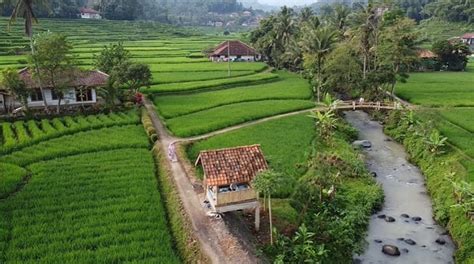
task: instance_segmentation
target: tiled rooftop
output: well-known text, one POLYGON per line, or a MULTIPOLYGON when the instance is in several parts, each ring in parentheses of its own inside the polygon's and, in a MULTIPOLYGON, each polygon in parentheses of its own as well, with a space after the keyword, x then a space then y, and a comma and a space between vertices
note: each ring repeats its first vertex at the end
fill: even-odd
POLYGON ((246 146, 222 149, 201 151, 197 160, 196 161, 196 165, 201 164, 205 175, 206 185, 211 186, 218 186, 250 182, 258 173, 269 168, 259 144, 258 145, 246 146))

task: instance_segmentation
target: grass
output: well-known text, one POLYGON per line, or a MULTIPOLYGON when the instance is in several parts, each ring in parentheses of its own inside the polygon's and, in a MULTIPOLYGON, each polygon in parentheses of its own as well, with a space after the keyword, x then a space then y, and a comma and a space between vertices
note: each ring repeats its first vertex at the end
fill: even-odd
POLYGON ((441 107, 474 106, 474 76, 474 61, 470 60, 468 71, 464 72, 439 72, 417 73, 411 74, 407 83, 401 83, 397 85, 397 95, 404 99, 408 100, 412 103, 430 107, 441 107))
POLYGON ((230 86, 243 85, 255 83, 264 83, 270 80, 278 78, 277 74, 262 72, 264 73, 259 73, 250 75, 240 76, 228 78, 224 78, 201 81, 187 82, 182 82, 165 84, 153 85, 150 88, 143 90, 147 93, 173 93, 187 91, 203 90, 216 87, 223 86, 230 86))
POLYGON ((293 111, 314 107, 314 102, 303 100, 268 100, 264 101, 238 103, 214 108, 170 119, 165 122, 168 127, 176 136, 183 137, 198 135, 217 130, 223 128, 266 117, 293 111))
POLYGON ((42 161, 49 160, 66 156, 99 151, 122 148, 144 148, 148 147, 148 141, 145 133, 143 129, 140 125, 127 125, 127 126, 104 128, 96 130, 81 132, 57 138, 26 147, 19 151, 16 151, 8 155, 4 155, 0 157, 0 162, 11 163, 23 166, 42 161))
POLYGON ((158 96, 154 101, 161 116, 167 118, 171 118, 224 105, 242 102, 276 99, 308 99, 312 96, 307 82, 298 75, 285 72, 278 72, 278 81, 269 83, 240 87, 237 88, 183 95, 158 96))
POLYGON ((6 197, 14 191, 20 184, 23 179, 27 176, 27 172, 24 168, 14 165, 15 164, 0 163, 0 199, 6 197))
POLYGON ((172 246, 172 238, 169 231, 165 213, 160 196, 157 191, 152 158, 147 149, 121 149, 84 154, 36 163, 29 166, 33 174, 29 183, 21 192, 5 201, 0 201, 1 214, 0 219, 0 262, 87 263, 154 262, 179 263, 179 259, 172 246))
POLYGON ((62 118, 23 121, 17 121, 13 123, 5 122, 1 123, 1 132, 3 144, 0 144, 0 153, 7 153, 47 140, 83 131, 111 126, 135 124, 139 123, 139 117, 136 111, 133 110, 125 113, 117 113, 83 116, 81 115, 73 117, 69 116, 62 118))

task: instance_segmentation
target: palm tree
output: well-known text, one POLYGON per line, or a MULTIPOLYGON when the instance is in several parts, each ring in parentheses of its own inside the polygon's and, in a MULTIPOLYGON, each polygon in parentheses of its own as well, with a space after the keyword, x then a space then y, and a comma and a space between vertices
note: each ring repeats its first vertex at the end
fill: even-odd
POLYGON ((346 26, 347 22, 347 20, 351 11, 350 10, 347 6, 340 4, 336 4, 333 10, 333 14, 330 18, 331 23, 343 33, 343 31, 346 26))
POLYGON ((264 201, 268 197, 269 212, 270 232, 270 239, 272 245, 273 243, 273 230, 272 219, 271 198, 271 194, 274 193, 277 188, 282 184, 282 180, 281 175, 271 170, 267 170, 260 173, 254 178, 252 182, 252 186, 260 193, 264 193, 264 201))
POLYGON ((311 31, 306 34, 303 38, 301 45, 304 52, 307 56, 309 55, 314 62, 311 71, 316 73, 317 89, 317 101, 320 102, 321 98, 321 91, 323 87, 323 75, 322 71, 325 59, 327 56, 333 49, 335 45, 337 32, 333 30, 328 27, 323 27, 311 31))
MULTIPOLYGON (((8 23, 8 27, 9 29, 14 22, 15 24, 17 17, 22 17, 25 21, 24 30, 25 34, 30 40, 30 47, 32 55, 34 55, 35 51, 33 37, 33 24, 39 22, 34 12, 33 7, 34 4, 40 5, 47 6, 49 0, 16 0, 16 2, 8 23)), ((33 61, 34 64, 40 90, 42 95, 45 108, 47 111, 47 107, 48 107, 44 92, 41 79, 39 76, 39 69, 36 61, 33 61)))

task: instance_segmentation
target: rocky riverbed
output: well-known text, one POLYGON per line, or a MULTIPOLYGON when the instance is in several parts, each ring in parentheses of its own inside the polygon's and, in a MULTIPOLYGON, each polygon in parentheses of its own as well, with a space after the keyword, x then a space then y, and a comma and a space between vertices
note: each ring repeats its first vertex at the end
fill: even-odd
POLYGON ((407 155, 403 147, 386 136, 381 125, 371 119, 364 111, 345 112, 345 119, 358 130, 360 139, 370 141, 370 147, 364 146, 367 166, 377 181, 383 187, 385 198, 383 209, 371 217, 367 238, 368 245, 365 252, 359 256, 354 256, 354 263, 417 263, 421 264, 454 263, 453 254, 455 246, 446 231, 433 220, 432 204, 425 185, 424 177, 418 168, 407 161, 407 155))

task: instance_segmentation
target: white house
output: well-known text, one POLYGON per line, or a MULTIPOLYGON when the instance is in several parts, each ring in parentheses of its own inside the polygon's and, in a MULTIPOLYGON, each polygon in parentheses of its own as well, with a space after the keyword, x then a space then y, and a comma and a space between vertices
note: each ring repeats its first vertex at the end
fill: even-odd
POLYGON ((228 41, 223 42, 217 46, 209 56, 210 61, 226 61, 230 58, 232 60, 239 59, 243 61, 253 61, 260 60, 261 56, 257 53, 255 49, 244 43, 238 40, 234 40, 228 41))
POLYGON ((467 44, 468 45, 469 45, 470 50, 474 52, 474 33, 468 33, 464 34, 461 38, 462 42, 467 44))
POLYGON ((90 8, 85 8, 87 7, 80 9, 81 18, 84 19, 102 19, 102 15, 101 17, 100 12, 90 8))
MULTIPOLYGON (((106 85, 109 76, 101 71, 93 70, 82 71, 80 70, 75 70, 68 74, 68 86, 71 86, 64 92, 64 96, 61 102, 61 106, 69 106, 92 105, 97 103, 97 97, 96 88, 106 85)), ((19 71, 20 78, 25 84, 30 91, 30 95, 28 99, 28 108, 44 108, 44 100, 50 106, 57 106, 58 102, 58 97, 50 83, 42 83, 43 89, 43 94, 41 91, 37 79, 32 77, 31 71, 26 68, 19 71)), ((6 112, 21 106, 20 102, 12 95, 4 89, 0 88, 0 112, 6 112)))

